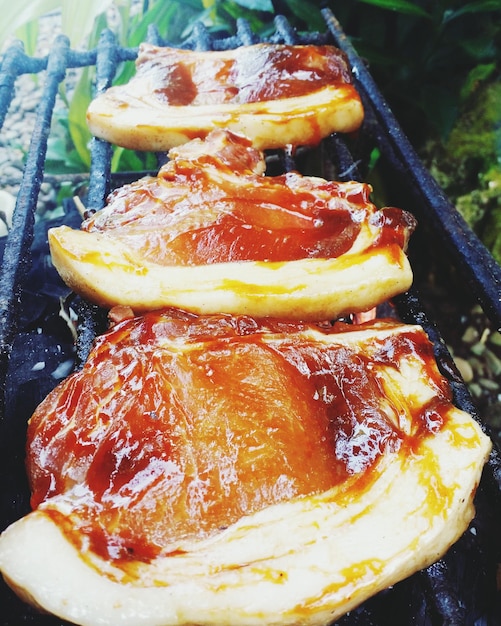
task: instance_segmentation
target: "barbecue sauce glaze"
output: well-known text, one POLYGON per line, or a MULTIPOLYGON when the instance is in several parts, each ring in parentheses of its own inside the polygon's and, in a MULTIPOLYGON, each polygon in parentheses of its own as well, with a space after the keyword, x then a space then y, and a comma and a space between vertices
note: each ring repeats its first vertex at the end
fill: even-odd
POLYGON ((355 476, 358 480, 347 494, 359 493, 370 485, 372 472, 383 454, 418 454, 422 440, 442 428, 450 402, 448 387, 436 369, 429 342, 423 332, 412 329, 352 345, 341 337, 354 327, 337 324, 335 328, 221 315, 198 317, 174 309, 124 321, 98 339, 86 365, 58 386, 37 409, 29 424, 27 467, 31 482, 33 508, 42 504, 80 548, 87 540, 93 552, 120 565, 132 560, 148 561, 161 554, 177 554, 181 542, 208 538, 244 516, 270 505, 323 492, 355 476), (424 407, 411 397, 405 407, 386 390, 379 368, 398 369, 402 356, 416 357, 433 393, 424 407), (71 503, 72 513, 65 517, 50 504, 62 497, 71 503))
MULTIPOLYGON (((170 48, 161 48, 142 43, 136 66, 138 77, 149 76, 155 96, 163 103, 171 106, 214 105, 233 103, 243 104, 270 101, 307 95, 324 87, 342 84, 351 87, 351 76, 344 54, 333 46, 301 46, 260 44, 237 48, 229 53, 200 53, 170 48)), ((354 87, 352 97, 357 96, 354 87)))
POLYGON ((363 227, 372 231, 373 237, 370 247, 385 247, 395 244, 405 250, 410 233, 415 229, 415 219, 407 212, 390 207, 379 210, 370 202, 371 187, 364 183, 353 182, 343 183, 305 176, 292 172, 277 176, 262 176, 265 165, 261 152, 253 149, 245 138, 229 133, 215 131, 207 140, 171 151, 171 159, 160 171, 158 177, 146 177, 116 190, 109 196, 107 206, 82 223, 82 229, 91 232, 101 232, 121 242, 143 261, 163 265, 196 265, 244 261, 284 262, 308 258, 336 258, 352 249, 363 227))

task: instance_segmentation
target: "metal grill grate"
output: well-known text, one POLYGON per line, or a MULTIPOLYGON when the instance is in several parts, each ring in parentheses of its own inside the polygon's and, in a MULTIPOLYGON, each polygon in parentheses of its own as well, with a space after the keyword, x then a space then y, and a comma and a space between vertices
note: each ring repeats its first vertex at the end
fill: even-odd
MULTIPOLYGON (((23 312, 29 300, 25 286, 32 270, 30 257, 37 254, 37 241, 45 246, 45 230, 38 234, 34 218, 36 203, 44 175, 44 164, 57 90, 68 69, 96 65, 96 91, 101 92, 110 87, 119 63, 136 59, 137 50, 119 47, 111 31, 104 31, 95 50, 80 52, 72 51, 65 36, 58 37, 48 56, 40 59, 29 58, 17 42, 5 53, 0 71, 0 128, 4 122, 18 75, 45 72, 43 94, 19 192, 11 231, 5 244, 0 282, 0 383, 2 387, 0 437, 2 489, 0 514, 3 528, 29 510, 29 495, 24 470, 23 456, 26 421, 34 408, 57 381, 50 377, 35 379, 24 372, 40 354, 57 353, 55 365, 71 356, 78 366, 86 357, 91 342, 102 326, 102 311, 76 298, 75 303, 79 316, 76 354, 72 354, 72 338, 52 332, 40 343, 34 340, 35 331, 23 324, 23 312)), ((377 144, 395 176, 403 180, 419 219, 427 223, 444 244, 484 309, 497 327, 501 327, 501 269, 467 227, 420 162, 366 69, 331 12, 325 9, 326 33, 298 34, 284 17, 276 17, 274 33, 267 40, 276 43, 335 43, 347 53, 366 109, 366 119, 358 140, 352 144, 335 135, 325 140, 318 149, 327 178, 362 179, 369 149, 377 144)), ((442 560, 372 599, 339 621, 342 626, 402 626, 408 624, 419 626, 497 626, 501 609, 496 583, 496 566, 500 560, 501 546, 498 527, 501 516, 501 463, 499 451, 494 449, 476 498, 477 515, 469 530, 442 560)), ((421 324, 433 340, 439 365, 451 383, 457 404, 480 420, 475 407, 434 324, 427 315, 415 290, 395 299, 394 304, 403 321, 421 324)), ((100 209, 114 181, 111 172, 111 145, 94 138, 91 143, 92 163, 89 178, 87 208, 100 209)), ((28 624, 54 626, 64 624, 56 618, 39 614, 22 604, 2 582, 0 589, 0 622, 5 626, 28 624)), ((260 41, 245 21, 238 21, 235 36, 214 39, 201 24, 182 47, 197 49, 227 49, 260 41)), ((299 150, 296 156, 282 152, 268 156, 283 170, 301 169, 302 158, 299 150)), ((168 44, 153 27, 149 32, 147 40, 158 45, 168 44)))

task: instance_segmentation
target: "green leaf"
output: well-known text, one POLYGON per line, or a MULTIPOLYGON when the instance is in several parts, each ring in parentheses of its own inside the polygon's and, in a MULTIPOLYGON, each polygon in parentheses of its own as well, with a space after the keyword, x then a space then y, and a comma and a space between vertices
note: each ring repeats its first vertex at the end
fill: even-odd
POLYGON ((72 46, 76 47, 82 44, 92 29, 95 20, 97 16, 105 12, 112 2, 112 0, 86 0, 85 2, 72 0, 61 0, 62 12, 62 31, 69 39, 72 46))
POLYGON ((4 46, 10 36, 22 26, 40 17, 40 16, 59 8, 60 4, 59 0, 17 0, 14 2, 4 2, 2 8, 2 18, 0 21, 0 48, 4 46))
POLYGON ((273 12, 274 8, 271 0, 234 0, 237 4, 250 10, 269 12, 273 12))
POLYGON ((55 174, 80 173, 87 170, 88 166, 82 162, 77 152, 70 144, 68 139, 69 137, 67 126, 67 120, 61 117, 57 117, 53 123, 50 136, 48 140, 45 168, 48 173, 55 174))
POLYGON ((474 39, 469 39, 465 37, 459 44, 459 47, 464 50, 471 59, 476 60, 480 62, 489 58, 493 58, 496 54, 496 43, 493 37, 481 37, 474 39))
POLYGON ((87 170, 90 166, 90 160, 89 143, 91 138, 91 134, 86 123, 86 112, 92 98, 91 89, 91 67, 85 67, 77 84, 73 94, 68 112, 68 124, 70 136, 78 156, 85 165, 87 170))
POLYGON ((307 25, 308 30, 325 30, 325 22, 322 16, 318 3, 314 2, 306 2, 303 0, 286 0, 287 6, 292 14, 307 25))
POLYGON ((448 137, 457 118, 459 110, 459 104, 457 99, 453 93, 442 86, 432 85, 422 85, 421 104, 428 120, 437 130, 444 140, 448 137))
POLYGON ((132 170, 132 171, 140 169, 141 165, 139 160, 134 153, 122 147, 118 146, 114 146, 112 159, 111 164, 111 171, 116 172, 122 170, 132 170), (131 164, 132 160, 134 162, 131 164))
POLYGON ((2 19, 0 23, 0 47, 4 45, 9 36, 14 32, 18 31, 23 41, 31 34, 22 27, 53 11, 61 11, 61 19, 62 31, 70 40, 71 45, 75 47, 80 46, 85 40, 92 28, 96 17, 106 11, 111 4, 113 0, 90 0, 74 2, 76 0, 16 0, 15 2, 5 3, 2 9, 2 19))
POLYGON ((114 145, 111 167, 112 172, 148 171, 155 172, 158 170, 158 164, 155 155, 149 152, 139 152, 114 145))
POLYGON ((21 25, 16 31, 16 37, 23 41, 26 54, 34 56, 36 52, 39 30, 39 20, 35 19, 21 25))
POLYGON ((359 2, 376 6, 380 8, 393 11, 404 14, 417 16, 431 19, 431 15, 422 8, 418 6, 413 2, 405 0, 359 0, 359 2))
POLYGON ((500 0, 480 0, 478 1, 469 3, 455 10, 446 11, 444 15, 444 21, 448 22, 466 14, 483 13, 481 12, 501 11, 501 5, 500 0))
POLYGON ((176 14, 183 13, 183 7, 177 2, 164 3, 159 2, 146 12, 139 20, 135 22, 128 35, 127 44, 132 47, 137 46, 146 39, 149 26, 155 24, 162 35, 166 34, 166 31, 170 25, 176 18, 176 14))
POLYGON ((491 212, 487 220, 487 226, 483 237, 485 245, 489 248, 496 261, 501 264, 501 208, 495 207, 491 212))
POLYGON ((496 63, 491 63, 487 64, 479 64, 469 72, 461 91, 461 99, 466 100, 469 96, 475 92, 479 85, 493 76, 497 68, 496 63))

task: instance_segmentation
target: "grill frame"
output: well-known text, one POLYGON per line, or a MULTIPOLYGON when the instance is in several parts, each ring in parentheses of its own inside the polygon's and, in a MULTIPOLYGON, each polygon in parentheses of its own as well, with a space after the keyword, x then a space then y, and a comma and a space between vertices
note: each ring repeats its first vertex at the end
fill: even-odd
MULTIPOLYGON (((13 417, 14 401, 9 396, 8 382, 12 355, 18 334, 23 298, 23 288, 31 266, 29 252, 34 240, 35 209, 43 178, 44 163, 57 90, 69 69, 96 65, 96 92, 100 93, 110 86, 119 63, 136 59, 137 49, 119 47, 112 32, 105 29, 95 50, 79 52, 71 50, 66 36, 57 37, 48 56, 40 59, 27 57, 18 41, 5 53, 0 72, 0 129, 5 119, 17 77, 24 74, 45 72, 43 93, 20 187, 12 227, 5 247, 0 278, 0 428, 1 476, 5 479, 16 477, 15 486, 2 494, 3 526, 27 511, 27 489, 23 472, 21 438, 28 414, 13 417), (19 445, 11 450, 13 440, 19 445)), ((380 93, 370 74, 330 10, 324 9, 323 13, 327 29, 325 33, 297 34, 284 16, 276 16, 274 34, 267 40, 276 43, 334 43, 346 52, 366 110, 364 133, 378 146, 393 170, 403 177, 420 213, 418 219, 426 221, 437 232, 471 289, 497 328, 501 327, 501 268, 465 223, 423 166, 380 93)), ((491 543, 492 527, 501 520, 501 460, 498 448, 494 447, 476 498, 481 517, 477 516, 470 531, 440 561, 366 603, 338 622, 344 626, 402 624, 402 613, 390 615, 392 605, 400 607, 409 623, 425 626, 448 625, 496 626, 495 613, 501 606, 496 595, 488 601, 495 604, 482 610, 465 602, 461 594, 466 582, 457 583, 462 562, 475 562, 475 553, 494 551, 497 561, 501 551, 500 542, 491 543)), ((434 322, 428 316, 415 289, 393 300, 402 321, 421 324, 432 340, 438 364, 450 382, 456 404, 473 415, 487 430, 434 322)), ((87 205, 90 210, 101 208, 113 183, 111 171, 111 145, 95 137, 91 142, 91 164, 87 205)), ((245 21, 239 20, 235 36, 214 39, 201 24, 197 25, 192 36, 183 43, 183 47, 206 50, 228 48, 264 41, 256 36, 245 21)), ((21 623, 52 626, 65 623, 58 619, 36 613, 20 602, 3 584, 0 590, 0 606, 9 605, 0 618, 5 626, 21 623)), ((92 340, 102 327, 102 313, 95 307, 77 299, 79 318, 75 360, 77 365, 85 360, 92 340)), ((335 135, 324 141, 324 147, 330 154, 339 178, 363 179, 358 162, 343 138, 335 135)), ((475 585, 481 595, 481 587, 486 585, 493 592, 491 568, 475 585)), ((146 39, 153 44, 167 45, 155 28, 151 28, 146 39)), ((279 155, 284 170, 295 168, 296 162, 287 152, 279 155)))

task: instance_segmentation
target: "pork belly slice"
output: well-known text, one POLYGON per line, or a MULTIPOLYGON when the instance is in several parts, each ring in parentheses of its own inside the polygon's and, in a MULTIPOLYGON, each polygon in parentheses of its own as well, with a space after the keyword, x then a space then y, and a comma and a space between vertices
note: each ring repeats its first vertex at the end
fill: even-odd
POLYGON ((170 151, 171 159, 155 177, 145 177, 116 191, 109 197, 107 206, 85 221, 80 230, 61 227, 49 231, 49 242, 53 262, 65 282, 78 294, 106 308, 124 304, 139 312, 173 306, 204 314, 217 312, 311 319, 321 319, 367 310, 407 289, 412 281, 412 272, 405 251, 416 221, 409 213, 390 206, 379 210, 369 201, 370 185, 356 182, 340 183, 293 173, 277 176, 264 176, 264 155, 250 146, 248 139, 223 131, 215 131, 204 141, 196 140, 170 151))
POLYGON ((282 148, 288 145, 315 144, 333 132, 350 132, 359 128, 363 118, 363 109, 360 98, 352 82, 351 74, 343 52, 331 46, 295 46, 263 43, 224 51, 196 51, 157 47, 143 42, 139 49, 136 75, 125 85, 113 86, 92 101, 87 112, 87 122, 92 134, 122 147, 140 150, 164 151, 197 137, 203 138, 216 127, 245 134, 258 149, 282 148))
POLYGON ((38 408, 29 423, 27 455, 34 511, 8 528, 0 537, 0 570, 10 586, 25 600, 76 624, 121 626, 240 625, 318 625, 330 623, 369 597, 438 559, 465 531, 474 513, 473 497, 492 444, 472 417, 452 405, 449 386, 438 371, 429 341, 420 327, 382 320, 351 327, 340 323, 331 326, 222 315, 200 316, 169 309, 120 322, 97 341, 86 365, 58 386, 38 408))

